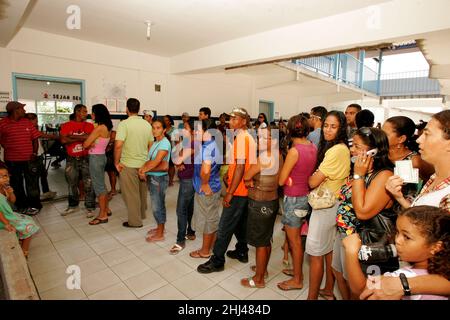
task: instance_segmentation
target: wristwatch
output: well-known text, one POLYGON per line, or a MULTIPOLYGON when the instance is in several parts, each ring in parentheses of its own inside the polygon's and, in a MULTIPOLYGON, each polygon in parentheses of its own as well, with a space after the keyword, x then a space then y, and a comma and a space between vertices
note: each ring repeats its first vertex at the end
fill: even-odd
POLYGON ((400 273, 399 277, 403 288, 404 294, 406 296, 411 296, 411 292, 407 278, 405 274, 404 273, 400 273))
POLYGON ((364 178, 364 176, 361 176, 357 174, 354 174, 353 176, 353 180, 365 179, 364 178))

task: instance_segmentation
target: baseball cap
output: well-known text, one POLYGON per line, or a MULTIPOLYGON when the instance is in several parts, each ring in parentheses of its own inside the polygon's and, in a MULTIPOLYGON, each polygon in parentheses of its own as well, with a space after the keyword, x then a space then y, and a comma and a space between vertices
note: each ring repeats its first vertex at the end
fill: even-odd
POLYGON ((6 106, 6 110, 8 113, 12 112, 21 107, 27 106, 25 105, 27 104, 23 104, 17 101, 9 101, 6 106))
POLYGON ((248 113, 245 108, 236 107, 238 108, 233 108, 231 114, 230 112, 230 116, 234 117, 235 116, 239 116, 243 118, 245 118, 249 117, 248 113))

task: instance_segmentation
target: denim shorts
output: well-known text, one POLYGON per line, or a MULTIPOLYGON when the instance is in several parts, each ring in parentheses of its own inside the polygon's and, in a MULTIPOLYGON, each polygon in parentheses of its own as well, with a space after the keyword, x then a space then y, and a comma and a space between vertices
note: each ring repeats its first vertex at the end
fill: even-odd
POLYGON ((308 199, 307 196, 293 197, 285 196, 283 200, 283 204, 284 210, 281 222, 283 224, 293 228, 300 228, 304 222, 309 209, 308 199))
POLYGON ((107 191, 105 183, 105 172, 106 158, 105 154, 90 154, 89 157, 89 170, 91 177, 94 191, 96 196, 107 194, 107 191))

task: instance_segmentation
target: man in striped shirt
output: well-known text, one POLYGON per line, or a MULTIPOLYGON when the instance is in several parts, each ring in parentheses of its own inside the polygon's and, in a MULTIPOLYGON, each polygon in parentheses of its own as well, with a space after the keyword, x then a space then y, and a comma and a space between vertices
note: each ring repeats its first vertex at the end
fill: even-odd
POLYGON ((25 114, 25 104, 16 101, 12 101, 7 104, 6 109, 9 115, 0 121, 0 142, 4 149, 4 159, 9 171, 11 175, 10 183, 15 192, 17 211, 30 215, 34 215, 38 213, 42 207, 40 202, 39 187, 39 176, 37 168, 32 164, 37 156, 38 144, 38 138, 42 135, 28 119, 24 118, 25 114), (25 182, 26 190, 24 190, 24 178, 25 182))

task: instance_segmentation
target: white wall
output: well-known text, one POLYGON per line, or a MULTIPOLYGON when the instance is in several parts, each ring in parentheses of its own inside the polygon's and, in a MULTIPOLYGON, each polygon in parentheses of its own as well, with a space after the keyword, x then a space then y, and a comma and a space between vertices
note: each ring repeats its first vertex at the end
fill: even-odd
POLYGON ((141 109, 155 109, 160 114, 180 115, 185 111, 197 116, 200 106, 210 106, 214 116, 218 115, 222 112, 230 112, 231 108, 235 106, 249 107, 251 103, 252 91, 252 80, 247 76, 221 73, 189 75, 169 75, 169 59, 161 57, 56 35, 24 28, 18 34, 5 49, 0 48, 0 90, 12 91, 11 78, 11 72, 80 79, 85 80, 86 88, 86 104, 91 105, 102 101, 109 96, 107 88, 111 83, 126 87, 126 97, 137 97, 141 102, 141 109), (154 84, 161 84, 161 92, 155 92, 154 84))

